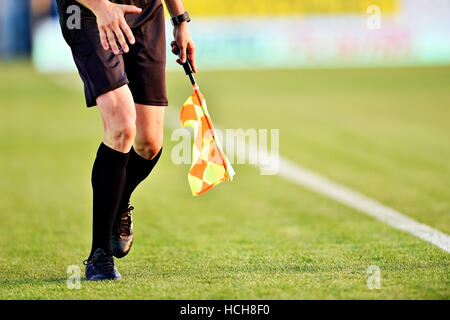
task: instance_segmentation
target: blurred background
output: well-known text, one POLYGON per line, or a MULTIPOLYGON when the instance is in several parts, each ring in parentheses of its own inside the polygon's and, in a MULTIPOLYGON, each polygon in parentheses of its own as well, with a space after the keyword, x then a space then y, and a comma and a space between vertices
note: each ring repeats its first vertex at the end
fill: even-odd
MULTIPOLYGON (((269 0, 249 1, 231 1, 186 0, 186 5, 195 18, 191 26, 198 47, 199 62, 203 69, 290 68, 422 65, 445 64, 450 63, 450 22, 448 18, 449 0, 422 1, 418 0, 282 0, 274 2, 269 0)), ((0 19, 0 55, 4 60, 16 57, 32 57, 35 66, 42 71, 73 71, 74 67, 59 31, 55 0, 2 0, 0 19)), ((170 40, 171 27, 168 22, 167 31, 170 40)), ((176 67, 171 62, 168 69, 176 67)))
MULTIPOLYGON (((248 164, 234 164, 236 175, 233 183, 223 183, 200 197, 192 198, 187 181, 188 165, 176 165, 170 158, 176 142, 171 135, 178 126, 179 109, 191 92, 191 86, 169 50, 167 68, 168 106, 164 150, 157 168, 133 196, 136 241, 129 256, 117 264, 126 281, 98 286, 83 281, 81 290, 69 291, 65 285, 67 265, 79 265, 86 258, 91 238, 91 167, 103 132, 97 108, 85 109, 82 84, 60 31, 54 0, 0 0, 0 298, 48 298, 241 299, 396 299, 429 298, 448 299, 450 295, 450 259, 447 252, 276 175, 260 175, 260 169, 248 164), (367 266, 380 266, 382 278, 381 290, 367 290, 367 266)), ((280 156, 390 207, 415 220, 450 234, 450 0, 183 0, 192 18, 190 28, 197 47, 198 81, 215 125, 228 129, 279 129, 280 156)), ((167 42, 172 41, 172 26, 167 22, 167 42)))

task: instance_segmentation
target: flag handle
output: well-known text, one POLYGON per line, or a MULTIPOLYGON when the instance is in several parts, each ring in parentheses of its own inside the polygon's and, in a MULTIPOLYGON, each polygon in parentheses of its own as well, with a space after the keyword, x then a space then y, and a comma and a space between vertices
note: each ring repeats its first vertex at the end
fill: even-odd
POLYGON ((193 86, 196 85, 196 81, 193 75, 194 73, 191 62, 189 58, 187 58, 185 63, 182 64, 183 67, 186 74, 189 78, 193 86))

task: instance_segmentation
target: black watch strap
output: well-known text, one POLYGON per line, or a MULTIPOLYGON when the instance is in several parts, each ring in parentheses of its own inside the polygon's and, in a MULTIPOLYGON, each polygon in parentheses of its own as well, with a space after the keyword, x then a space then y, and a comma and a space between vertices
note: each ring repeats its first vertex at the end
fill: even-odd
POLYGON ((191 22, 190 17, 187 11, 186 10, 183 14, 176 16, 172 17, 171 20, 173 26, 176 26, 182 23, 183 22, 191 22))

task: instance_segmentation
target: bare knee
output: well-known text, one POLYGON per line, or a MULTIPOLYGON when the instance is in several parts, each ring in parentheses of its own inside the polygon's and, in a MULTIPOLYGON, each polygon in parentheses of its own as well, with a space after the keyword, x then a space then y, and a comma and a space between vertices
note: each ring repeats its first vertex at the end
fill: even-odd
POLYGON ((101 112, 104 125, 105 133, 104 142, 109 146, 114 149, 125 153, 129 151, 132 145, 136 135, 136 115, 132 98, 126 92, 116 91, 117 90, 106 93, 98 98, 97 103, 101 112))
POLYGON ((160 151, 162 147, 162 140, 161 142, 157 141, 148 140, 146 141, 136 141, 135 146, 135 151, 142 157, 148 160, 153 159, 160 151))
POLYGON ((134 121, 131 119, 123 119, 116 122, 110 129, 106 131, 105 135, 105 139, 107 139, 113 149, 123 152, 128 152, 133 144, 136 132, 136 127, 134 121))

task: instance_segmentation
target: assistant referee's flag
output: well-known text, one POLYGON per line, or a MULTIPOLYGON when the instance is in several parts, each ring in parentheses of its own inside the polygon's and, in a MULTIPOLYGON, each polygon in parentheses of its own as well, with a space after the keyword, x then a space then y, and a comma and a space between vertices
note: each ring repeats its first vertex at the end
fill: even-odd
POLYGON ((182 127, 191 126, 194 130, 194 140, 192 150, 192 164, 188 174, 188 181, 193 195, 197 196, 209 190, 216 185, 225 180, 232 181, 233 177, 235 173, 218 140, 215 135, 214 128, 208 112, 206 102, 193 76, 193 72, 189 60, 182 64, 191 81, 194 92, 186 101, 183 106, 180 113, 180 121, 182 127))

